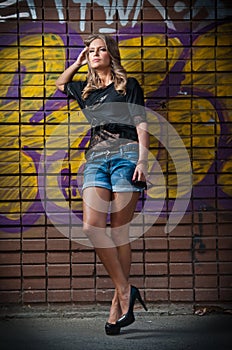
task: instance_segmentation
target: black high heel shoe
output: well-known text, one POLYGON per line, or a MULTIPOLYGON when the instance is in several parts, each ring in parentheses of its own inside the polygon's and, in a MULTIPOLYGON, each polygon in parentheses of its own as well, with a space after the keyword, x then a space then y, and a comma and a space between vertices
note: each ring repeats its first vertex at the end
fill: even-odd
POLYGON ((147 311, 147 308, 142 298, 141 297, 139 290, 136 287, 132 286, 131 287, 130 297, 129 304, 129 308, 127 313, 125 314, 120 318, 118 320, 116 323, 119 327, 125 327, 131 324, 135 321, 134 312, 133 313, 134 306, 136 299, 140 302, 144 309, 147 311))
POLYGON ((115 324, 111 324, 113 323, 106 322, 105 327, 105 331, 107 335, 116 335, 120 334, 120 327, 117 323, 115 324))

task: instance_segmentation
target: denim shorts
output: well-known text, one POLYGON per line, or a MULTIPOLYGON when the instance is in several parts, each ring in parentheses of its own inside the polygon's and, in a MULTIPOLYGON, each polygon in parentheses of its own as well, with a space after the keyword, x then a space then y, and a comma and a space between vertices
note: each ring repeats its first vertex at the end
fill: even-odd
POLYGON ((100 187, 105 188, 113 192, 140 192, 143 190, 133 185, 132 180, 133 175, 138 159, 138 144, 128 144, 120 146, 117 150, 93 151, 86 157, 87 161, 85 165, 84 172, 84 181, 82 189, 83 190, 88 187, 100 187))

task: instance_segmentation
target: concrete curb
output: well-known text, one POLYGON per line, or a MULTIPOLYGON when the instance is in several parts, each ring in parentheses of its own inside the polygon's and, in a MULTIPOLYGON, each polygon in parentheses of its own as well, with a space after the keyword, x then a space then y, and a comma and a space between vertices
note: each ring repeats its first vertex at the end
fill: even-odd
MULTIPOLYGON (((9 306, 4 305, 0 307, 0 318, 68 318, 93 318, 101 316, 103 317, 107 317, 109 310, 110 305, 103 304, 77 305, 49 305, 43 306, 39 305, 9 306)), ((143 315, 145 314, 149 316, 166 315, 192 315, 194 312, 194 306, 191 304, 147 304, 148 310, 147 312, 140 308, 142 307, 135 308, 135 312, 139 315, 143 315)))
MULTIPOLYGON (((90 318, 101 317, 106 318, 108 315, 110 304, 103 303, 105 304, 73 304, 75 305, 68 304, 28 305, 0 305, 0 319, 7 318, 81 318, 90 318)), ((190 315, 197 315, 202 316, 209 313, 227 313, 232 314, 232 304, 185 304, 181 303, 169 304, 156 304, 147 304, 148 310, 146 313, 139 305, 135 307, 135 311, 138 316, 146 315, 151 317, 154 316, 163 316, 190 315)))

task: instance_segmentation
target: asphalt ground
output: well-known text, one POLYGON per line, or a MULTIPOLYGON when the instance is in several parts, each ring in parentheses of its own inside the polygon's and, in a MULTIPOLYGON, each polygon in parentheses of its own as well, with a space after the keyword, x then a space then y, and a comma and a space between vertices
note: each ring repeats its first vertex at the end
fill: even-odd
POLYGON ((64 310, 51 311, 32 311, 12 313, 13 312, 2 312, 0 320, 0 350, 7 350, 20 349, 27 350, 91 350, 154 350, 207 350, 232 350, 232 315, 223 313, 210 313, 203 316, 198 316, 189 312, 182 314, 162 312, 155 312, 151 310, 147 312, 136 311, 136 321, 131 325, 122 329, 120 335, 114 336, 107 336, 104 330, 107 314, 105 311, 86 309, 73 312, 66 312, 64 310))

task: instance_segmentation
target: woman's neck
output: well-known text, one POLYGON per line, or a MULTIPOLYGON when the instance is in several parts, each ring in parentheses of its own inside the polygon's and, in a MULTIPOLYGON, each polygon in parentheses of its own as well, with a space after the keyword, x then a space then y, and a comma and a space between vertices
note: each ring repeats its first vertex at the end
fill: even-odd
POLYGON ((113 80, 111 71, 107 70, 109 71, 97 71, 97 73, 99 77, 102 87, 107 86, 112 83, 113 80))

